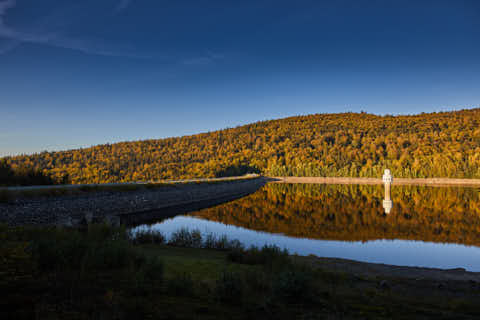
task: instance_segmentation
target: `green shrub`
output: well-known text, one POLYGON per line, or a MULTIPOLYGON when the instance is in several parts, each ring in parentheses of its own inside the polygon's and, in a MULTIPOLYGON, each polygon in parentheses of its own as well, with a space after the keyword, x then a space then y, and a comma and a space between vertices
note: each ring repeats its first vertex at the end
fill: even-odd
POLYGON ((68 239, 59 239, 54 236, 51 238, 46 238, 34 240, 31 246, 32 256, 39 269, 45 271, 62 269, 67 268, 77 268, 83 261, 90 247, 88 243, 80 237, 78 233, 74 232, 68 239))
POLYGON ((274 245, 266 245, 259 249, 257 247, 253 246, 246 250, 240 247, 232 249, 227 256, 227 260, 236 263, 248 264, 253 265, 264 265, 270 267, 276 267, 283 268, 289 266, 291 262, 290 260, 288 251, 286 249, 282 250, 278 247, 274 245))
POLYGON ((87 255, 88 260, 86 262, 91 269, 101 269, 122 268, 127 266, 139 259, 139 255, 135 249, 130 246, 130 244, 123 240, 112 240, 101 244, 93 245, 89 248, 88 257, 87 255))
POLYGON ((183 275, 177 275, 167 281, 167 290, 169 294, 180 296, 193 296, 194 292, 195 284, 190 274, 186 273, 181 274, 183 275))
POLYGON ((228 248, 228 239, 226 235, 223 235, 218 238, 217 239, 215 243, 215 249, 222 250, 227 250, 228 248))
POLYGON ((312 272, 297 267, 281 272, 273 279, 272 288, 272 293, 274 298, 295 302, 306 302, 311 300, 314 295, 313 294, 314 289, 312 272))
POLYGON ((226 247, 227 250, 239 250, 244 249, 244 245, 238 240, 237 239, 233 239, 228 241, 226 247))
POLYGON ((151 229, 144 229, 138 231, 133 234, 130 235, 131 241, 135 244, 164 244, 166 240, 165 236, 164 236, 160 231, 151 229))
POLYGON ((178 230, 174 232, 173 232, 168 242, 169 245, 183 247, 193 247, 194 242, 195 240, 192 232, 191 232, 186 228, 182 228, 178 230))
POLYGON ((181 228, 173 233, 167 243, 169 245, 181 247, 201 248, 221 250, 242 250, 245 248, 239 240, 229 240, 227 236, 225 235, 218 237, 212 233, 208 234, 204 237, 198 229, 193 230, 191 231, 186 228, 181 228))
POLYGON ((191 247, 196 248, 201 248, 203 245, 201 232, 197 229, 196 229, 191 232, 191 247))
POLYGON ((256 292, 260 292, 264 293, 270 291, 272 286, 271 281, 272 275, 264 270, 259 269, 255 268, 256 269, 247 269, 245 273, 245 282, 248 283, 249 288, 250 288, 256 292))
POLYGON ((219 237, 217 237, 213 234, 208 234, 204 243, 203 246, 205 248, 220 250, 239 250, 244 248, 242 244, 239 240, 233 239, 235 240, 229 240, 227 236, 223 235, 219 237))
POLYGON ((216 249, 216 245, 217 239, 216 235, 212 233, 210 233, 206 235, 205 239, 204 244, 203 243, 204 248, 211 249, 216 249))
POLYGON ((163 282, 164 268, 163 261, 158 257, 148 257, 145 262, 140 269, 144 274, 144 276, 145 280, 157 285, 163 282))
MULTIPOLYGON (((135 265, 133 269, 130 273, 131 278, 132 282, 131 288, 134 294, 146 294, 161 291, 161 284, 163 283, 164 271, 164 266, 163 262, 160 258, 156 257, 143 257, 141 264, 135 265)), ((137 264, 139 261, 137 259, 137 264)))
POLYGON ((215 291, 215 295, 218 300, 222 302, 230 303, 235 304, 241 304, 243 301, 243 295, 245 290, 244 285, 244 280, 239 273, 234 272, 224 271, 220 275, 216 282, 215 291))
POLYGON ((72 230, 60 228, 18 228, 17 237, 21 239, 30 240, 32 256, 40 270, 64 269, 66 268, 74 270, 81 268, 84 270, 107 270, 128 267, 132 265, 137 268, 142 267, 146 262, 146 258, 141 255, 132 245, 128 240, 127 234, 124 228, 112 228, 102 224, 100 225, 91 225, 85 233, 78 230, 72 230))

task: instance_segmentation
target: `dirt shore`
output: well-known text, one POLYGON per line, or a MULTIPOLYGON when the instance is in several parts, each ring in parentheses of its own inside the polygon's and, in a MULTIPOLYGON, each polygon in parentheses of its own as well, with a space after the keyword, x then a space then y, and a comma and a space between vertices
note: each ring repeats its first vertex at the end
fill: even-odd
POLYGON ((473 272, 467 271, 463 268, 446 269, 406 266, 400 266, 376 263, 371 263, 339 258, 333 258, 319 257, 312 255, 307 256, 294 256, 294 258, 320 268, 333 272, 341 272, 371 278, 398 278, 419 280, 442 281, 468 281, 475 284, 480 287, 480 272, 473 272))
MULTIPOLYGON (((322 184, 368 184, 372 185, 379 184, 383 184, 382 179, 378 178, 364 178, 342 177, 268 177, 272 182, 281 183, 302 183, 315 184, 313 183, 322 184)), ((393 178, 393 185, 420 185, 443 186, 480 186, 480 179, 465 179, 443 178, 393 178)))

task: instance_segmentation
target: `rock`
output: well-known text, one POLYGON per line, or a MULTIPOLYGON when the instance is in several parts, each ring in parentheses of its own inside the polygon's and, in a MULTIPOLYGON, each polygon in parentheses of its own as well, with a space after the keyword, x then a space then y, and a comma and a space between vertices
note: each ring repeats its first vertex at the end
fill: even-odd
POLYGON ((226 202, 256 191, 265 183, 260 179, 218 184, 181 184, 129 192, 101 191, 76 195, 61 195, 53 197, 31 198, 20 198, 11 203, 0 203, 0 222, 13 226, 17 225, 34 224, 40 225, 77 226, 106 221, 108 224, 118 225, 119 218, 114 216, 125 214, 135 215, 139 212, 157 210, 171 206, 182 207, 202 201, 208 204, 208 200, 217 204, 219 198, 227 198, 226 202), (108 215, 112 216, 103 220, 108 215))

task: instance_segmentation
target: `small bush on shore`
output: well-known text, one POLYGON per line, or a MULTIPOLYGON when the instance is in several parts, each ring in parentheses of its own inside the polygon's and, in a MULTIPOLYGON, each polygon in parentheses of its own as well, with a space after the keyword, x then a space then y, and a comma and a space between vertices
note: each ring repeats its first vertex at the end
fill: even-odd
POLYGON ((186 228, 181 228, 173 233, 170 238, 168 242, 169 245, 181 247, 201 247, 202 242, 202 238, 201 234, 199 230, 195 230, 191 231, 186 228))
POLYGON ((84 277, 88 278, 94 276, 101 271, 109 272, 113 270, 127 270, 126 275, 132 279, 131 283, 135 288, 158 286, 163 278, 163 262, 156 257, 148 256, 139 250, 129 241, 129 237, 125 228, 114 228, 102 224, 89 226, 87 230, 83 230, 49 227, 25 227, 11 228, 5 227, 2 233, 4 240, 14 243, 27 243, 27 253, 36 269, 42 273, 70 273, 77 274, 76 278, 80 281, 84 277))
POLYGON ((313 284, 313 275, 311 271, 297 266, 297 267, 287 269, 277 274, 273 280, 272 287, 272 293, 274 298, 293 302, 307 302, 311 300, 313 296, 314 287, 313 284))
POLYGON ((145 295, 161 291, 161 284, 163 283, 164 267, 163 261, 160 258, 156 257, 143 256, 141 260, 137 260, 137 266, 130 271, 130 279, 133 281, 131 286, 134 294, 145 295))
POLYGON ((201 233, 198 229, 190 230, 186 228, 181 228, 173 233, 167 243, 168 245, 180 247, 200 248, 220 250, 243 250, 243 246, 240 241, 235 239, 231 240, 225 235, 218 237, 211 233, 203 237, 201 233))
POLYGON ((222 302, 234 304, 241 304, 243 300, 243 296, 245 291, 244 279, 239 273, 235 272, 227 271, 223 271, 220 275, 216 282, 215 291, 215 295, 218 300, 222 302))
POLYGON ((282 250, 277 246, 273 245, 265 245, 260 249, 257 247, 253 246, 246 250, 242 248, 236 248, 231 250, 227 256, 227 259, 232 262, 245 264, 256 265, 256 264, 263 265, 270 267, 279 266, 286 266, 290 264, 289 254, 286 249, 282 250))
POLYGON ((163 244, 167 241, 163 233, 157 230, 149 229, 143 229, 138 231, 133 234, 129 235, 131 239, 134 244, 163 244))
POLYGON ((174 295, 181 296, 193 296, 195 292, 195 284, 190 274, 186 273, 182 273, 181 275, 176 275, 172 278, 167 281, 167 292, 174 295))

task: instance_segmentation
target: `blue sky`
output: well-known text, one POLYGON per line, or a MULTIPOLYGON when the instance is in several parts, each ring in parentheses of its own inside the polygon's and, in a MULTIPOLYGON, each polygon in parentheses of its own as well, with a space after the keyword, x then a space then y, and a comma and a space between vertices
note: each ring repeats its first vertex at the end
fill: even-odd
POLYGON ((353 111, 364 111, 381 114, 415 113, 476 107, 480 105, 480 1, 443 0, 391 1, 356 0, 320 1, 246 0, 242 1, 170 0, 0 0, 0 156, 23 153, 74 148, 103 143, 184 135, 230 127, 251 122, 300 114, 353 111))

